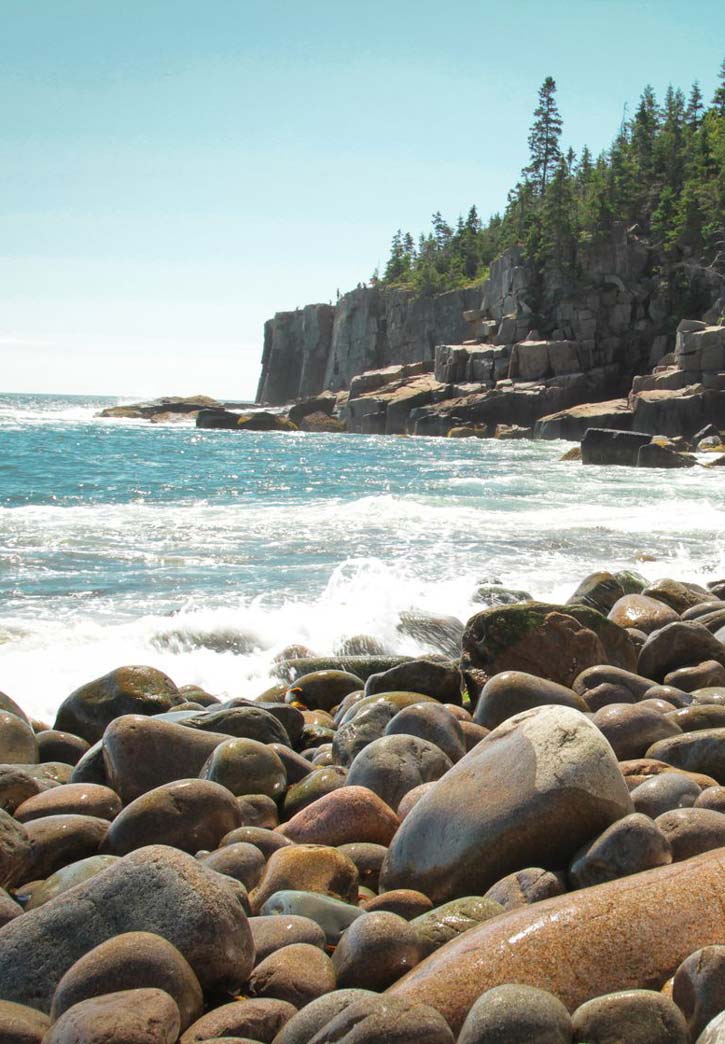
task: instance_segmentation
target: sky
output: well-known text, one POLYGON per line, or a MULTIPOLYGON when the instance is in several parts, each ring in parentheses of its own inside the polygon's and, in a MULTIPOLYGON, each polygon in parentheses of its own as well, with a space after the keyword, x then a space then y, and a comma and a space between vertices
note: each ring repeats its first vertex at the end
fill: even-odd
POLYGON ((426 231, 436 209, 452 222, 474 202, 484 217, 501 209, 527 158, 527 136, 539 86, 549 74, 556 79, 566 147, 605 148, 648 82, 661 98, 669 82, 686 90, 698 78, 709 101, 725 51, 725 20, 721 0, 547 0, 447 0, 202 0, 0 0, 0 391, 131 396, 204 393, 230 399, 253 398, 259 373, 264 321, 277 312, 333 299, 384 266, 394 229, 426 231))

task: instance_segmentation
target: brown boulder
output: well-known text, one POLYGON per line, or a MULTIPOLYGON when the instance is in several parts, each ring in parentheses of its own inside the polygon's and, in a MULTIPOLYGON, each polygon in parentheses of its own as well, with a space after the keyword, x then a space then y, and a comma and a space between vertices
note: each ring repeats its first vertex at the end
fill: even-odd
POLYGON ((293 943, 269 955, 255 967, 250 977, 247 988, 252 997, 287 1001, 299 1010, 312 1001, 336 988, 336 976, 330 957, 319 947, 305 943, 293 943))
POLYGON ((295 1013, 295 1007, 286 1001, 270 999, 251 999, 224 1004, 208 1012, 188 1028, 181 1038, 179 1044, 196 1044, 217 1039, 250 1040, 271 1042, 295 1013))
POLYGON ((71 863, 97 854, 107 835, 109 824, 107 820, 91 816, 66 814, 47 816, 29 821, 25 826, 30 845, 29 859, 25 871, 25 880, 44 879, 71 863))
POLYGON ((26 822, 43 817, 64 814, 80 814, 110 821, 121 811, 121 801, 117 794, 108 787, 94 784, 68 784, 42 792, 29 798, 20 804, 15 811, 14 816, 20 822, 26 822))
POLYGON ((47 1015, 33 1008, 7 1001, 0 1000, 0 1039, 5 1044, 41 1044, 44 1037, 50 1026, 50 1021, 47 1015))
POLYGON ((627 594, 617 600, 608 612, 608 618, 613 622, 624 628, 634 628, 647 634, 651 633, 667 624, 679 620, 679 614, 673 609, 660 600, 640 594, 627 594))
POLYGON ((317 892, 352 903, 357 902, 358 872, 351 860, 336 848, 309 844, 295 844, 278 850, 269 857, 263 878, 250 896, 253 910, 258 912, 264 904, 275 892, 286 890, 317 892))
POLYGON ((381 992, 421 961, 424 952, 414 927, 401 917, 391 912, 370 912, 352 923, 343 934, 333 956, 333 965, 339 987, 344 988, 356 987, 381 992))
POLYGON ((336 790, 320 798, 300 811, 291 820, 279 827, 277 832, 297 843, 317 844, 337 846, 355 842, 367 842, 388 846, 400 823, 398 816, 376 793, 364 787, 351 785, 336 790))
POLYGON ((54 728, 60 731, 66 731, 81 737, 91 744, 101 738, 107 725, 117 717, 128 714, 141 715, 153 715, 170 710, 174 705, 183 701, 173 681, 162 672, 148 666, 123 666, 78 688, 63 701, 57 713, 54 728))
POLYGON ((44 1044, 177 1044, 180 1025, 178 1006, 167 992, 153 988, 141 988, 112 993, 83 1000, 68 1010, 54 1023, 44 1039, 44 1044))
POLYGON ((10 887, 22 881, 30 858, 30 840, 24 826, 19 823, 4 811, 0 810, 0 887, 10 887))

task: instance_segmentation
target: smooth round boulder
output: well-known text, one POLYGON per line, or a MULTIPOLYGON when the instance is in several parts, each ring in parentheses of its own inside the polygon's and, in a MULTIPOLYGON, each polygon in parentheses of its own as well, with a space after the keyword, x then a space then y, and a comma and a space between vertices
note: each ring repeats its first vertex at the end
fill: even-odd
POLYGON ((705 1028, 697 1039, 696 1044, 724 1044, 725 1040, 725 1011, 715 1017, 705 1028))
POLYGON ((725 1010, 725 945, 713 945, 697 950, 684 960, 676 971, 672 986, 672 999, 684 1015, 691 1041, 696 1039, 712 1019, 725 1010))
POLYGON ((162 785, 136 799, 124 808, 111 825, 104 843, 104 853, 123 855, 153 843, 170 845, 189 853, 214 849, 222 837, 239 826, 241 819, 239 808, 232 794, 223 786, 209 780, 185 779, 162 785))
POLYGON ((471 896, 454 900, 418 916, 410 922, 416 933, 425 956, 466 932, 503 912, 503 906, 495 900, 487 897, 471 896))
POLYGON ((664 813, 656 818, 655 823, 670 844, 673 862, 677 862, 705 852, 725 846, 725 814, 713 810, 693 807, 675 809, 664 813))
POLYGON ((18 904, 4 889, 0 888, 0 928, 23 913, 23 907, 18 904))
POLYGON ((383 911, 395 914, 407 921, 411 920, 433 909, 433 905, 430 899, 419 892, 408 889, 399 889, 371 896, 360 903, 361 909, 368 913, 383 911))
POLYGON ((693 704, 689 706, 672 710, 667 716, 669 720, 675 723, 684 732, 700 731, 705 729, 720 728, 725 728, 725 705, 693 704))
POLYGON ((201 987, 195 974, 186 960, 174 946, 161 936, 147 932, 131 932, 117 935, 94 948, 78 960, 62 977, 54 993, 51 1009, 51 1019, 55 1021, 70 1008, 82 1001, 114 992, 150 987, 165 991, 177 1003, 182 1030, 200 1016, 203 1009, 203 997, 201 987))
POLYGON ((370 675, 365 681, 365 696, 398 691, 408 691, 431 697, 441 703, 461 704, 462 677, 460 671, 456 666, 425 659, 406 660, 384 672, 370 675))
POLYGON ((46 816, 32 820, 24 824, 30 846, 29 858, 25 868, 26 880, 40 880, 48 877, 69 864, 98 854, 108 834, 109 822, 105 819, 88 815, 61 814, 46 816))
POLYGON ((438 1011, 424 1004, 411 1003, 389 995, 382 997, 376 996, 360 998, 344 1008, 311 1038, 307 1044, 335 1044, 342 1041, 346 1044, 409 1044, 414 1041, 418 1044, 454 1044, 455 1039, 445 1021, 438 1011))
POLYGON ((360 885, 377 892, 380 871, 387 849, 384 845, 365 842, 354 842, 345 844, 339 846, 340 850, 354 863, 358 870, 360 885))
POLYGON ((254 912, 260 912, 266 901, 276 892, 290 890, 322 893, 349 902, 355 902, 357 897, 358 875, 355 865, 339 849, 329 846, 306 844, 297 844, 277 850, 269 857, 262 880, 249 897, 254 912))
POLYGON ((238 843, 249 843, 258 848, 267 861, 271 854, 281 848, 290 846, 294 844, 275 830, 259 827, 245 826, 237 827, 236 829, 223 836, 219 843, 219 848, 238 843))
POLYGON ((63 1014, 51 1027, 44 1039, 44 1044, 177 1044, 180 1022, 178 1007, 167 992, 153 988, 140 988, 111 993, 81 1001, 63 1014))
POLYGON ((101 738, 107 725, 114 719, 123 715, 153 715, 170 710, 174 705, 184 701, 173 681, 161 671, 147 666, 123 666, 78 688, 63 701, 56 715, 54 729, 78 736, 92 744, 101 738))
POLYGON ((364 689, 364 681, 355 675, 347 672, 335 670, 321 670, 306 674, 296 680, 285 696, 285 701, 289 703, 300 703, 309 709, 320 709, 329 711, 336 707, 349 693, 364 689))
POLYGON ((295 751, 279 743, 273 743, 268 745, 280 758, 285 768, 289 787, 299 782, 306 776, 315 770, 312 762, 308 761, 295 751))
POLYGON ((121 810, 121 802, 119 796, 110 788, 94 784, 75 784, 71 783, 42 792, 27 799, 16 808, 14 815, 19 822, 26 822, 46 816, 65 814, 80 814, 112 821, 121 810))
POLYGON ((401 821, 407 816, 412 809, 423 796, 436 785, 436 781, 429 781, 429 782, 421 784, 408 791, 401 800, 398 806, 397 813, 401 821))
POLYGON ((311 1038, 340 1012, 355 1001, 371 995, 371 991, 356 989, 343 989, 334 991, 312 1001, 286 1023, 274 1039, 274 1044, 308 1044, 311 1038))
POLYGON ((462 896, 481 894, 505 875, 531 865, 556 870, 587 841, 633 810, 628 790, 611 748, 599 731, 581 712, 564 706, 545 706, 517 715, 503 723, 446 774, 407 814, 389 847, 380 880, 382 889, 415 888, 439 903, 462 896))
POLYGON ((26 828, 5 811, 0 810, 0 887, 7 888, 26 880, 25 872, 30 863, 31 851, 31 843, 26 828))
POLYGON ((721 786, 711 786, 702 790, 694 803, 694 807, 702 808, 706 808, 725 813, 725 787, 721 786))
POLYGON ((572 1044, 572 1025, 570 1015, 560 1000, 546 991, 531 986, 508 984, 486 991, 472 1006, 464 1023, 457 1044, 534 1044, 572 1044))
POLYGON ((401 821, 393 810, 373 791, 363 786, 347 785, 326 795, 304 808, 286 823, 279 827, 277 832, 297 843, 339 846, 355 842, 366 842, 388 846, 401 821))
POLYGON ((396 735, 401 734, 412 735, 432 743, 436 746, 454 763, 460 760, 466 752, 466 746, 463 731, 460 723, 442 704, 425 703, 406 707, 392 718, 386 727, 384 735, 396 735))
MULTIPOLYGON (((607 664, 599 664, 583 670, 576 678, 572 684, 572 690, 586 698, 588 693, 603 686, 609 686, 615 689, 628 691, 632 697, 632 702, 638 702, 643 699, 647 691, 655 684, 653 680, 627 670, 607 664)), ((623 699, 621 702, 630 702, 623 699)))
POLYGON ((87 741, 70 733, 47 729, 36 734, 38 749, 38 758, 40 762, 59 761, 75 766, 82 756, 89 750, 90 746, 87 741))
POLYGON ((495 901, 505 910, 509 910, 539 902, 552 897, 563 894, 566 890, 560 874, 556 874, 539 867, 530 867, 507 875, 486 891, 484 899, 495 901))
POLYGON ((370 912, 357 920, 344 932, 335 950, 332 960, 338 986, 342 988, 359 988, 382 992, 418 963, 425 954, 414 927, 401 917, 391 912, 370 912))
POLYGON ((298 1010, 315 999, 334 990, 336 986, 336 976, 330 957, 317 946, 306 943, 293 943, 271 954, 256 965, 249 979, 247 987, 250 997, 283 1000, 293 1005, 298 1010))
POLYGON ((52 782, 39 779, 32 775, 24 768, 12 765, 0 765, 0 810, 12 815, 22 802, 52 786, 52 782))
POLYGON ((682 807, 692 807, 701 793, 701 788, 683 773, 664 772, 647 778, 631 791, 632 800, 636 811, 653 819, 665 812, 682 807))
POLYGON ((647 757, 663 761, 677 768, 710 776, 719 784, 725 784, 725 728, 699 730, 693 733, 686 733, 656 742, 646 752, 647 757))
POLYGON ((503 671, 490 678, 484 686, 474 712, 474 722, 491 730, 516 714, 541 706, 552 704, 575 708, 585 713, 588 709, 586 702, 571 689, 552 681, 521 671, 503 671))
POLYGON ((335 765, 316 767, 310 762, 312 771, 299 781, 289 787, 284 799, 284 814, 291 819, 306 807, 345 785, 347 780, 347 770, 341 766, 335 765))
POLYGON ((608 618, 615 623, 624 628, 634 628, 643 632, 647 635, 668 624, 679 620, 679 615, 673 608, 658 600, 641 594, 627 594, 617 600, 608 612, 608 618))
POLYGON ((47 1015, 33 1008, 7 1001, 0 1000, 0 1039, 5 1044, 42 1044, 42 1041, 50 1026, 50 1020, 47 1015))
POLYGON ((714 660, 725 665, 725 648, 707 628, 696 622, 677 621, 666 625, 650 634, 639 654, 637 669, 639 673, 658 682, 663 682, 666 675, 675 670, 682 667, 694 666, 706 660, 714 660))
POLYGON ((197 1044, 217 1039, 250 1040, 264 1042, 271 1042, 294 1014, 296 1010, 294 1006, 286 1001, 270 999, 246 999, 222 1005, 209 1011, 189 1027, 181 1037, 179 1044, 197 1044))
POLYGON ((241 882, 248 891, 252 890, 259 882, 264 872, 266 862, 265 858, 257 847, 250 843, 240 842, 235 844, 223 846, 200 859, 204 866, 231 877, 241 882))
POLYGON ((118 861, 119 857, 111 855, 95 855, 68 864, 52 874, 33 888, 30 899, 26 904, 26 910, 36 909, 69 889, 93 877, 118 861))
POLYGON ((680 727, 657 711, 639 704, 627 704, 616 703, 603 707, 594 714, 592 721, 600 730, 612 747, 619 761, 640 757, 657 741, 681 734, 680 727))
POLYGON ((304 943, 324 949, 326 944, 325 934, 318 924, 310 918, 297 915, 262 915, 251 918, 249 922, 255 949, 255 964, 286 946, 297 943, 304 943))
POLYGON ((240 811, 242 825, 258 826, 272 830, 279 824, 279 814, 277 806, 273 799, 264 794, 248 794, 237 798, 237 804, 240 811))
POLYGON ((350 767, 347 781, 349 786, 361 786, 373 791, 392 809, 396 809, 406 793, 422 783, 440 779, 452 766, 450 759, 435 745, 425 740, 406 735, 386 735, 372 742, 357 754, 350 767))
POLYGON ((586 1041, 590 1044, 618 1044, 621 1040, 630 1044, 688 1044, 689 1039, 685 1020, 680 1010, 670 999, 652 990, 625 990, 598 997, 585 1003, 574 1012, 571 1018, 575 1041, 586 1041))
POLYGON ((37 762, 39 758, 37 739, 33 730, 26 720, 8 711, 0 710, 0 764, 27 764, 37 762))
POLYGON ((330 896, 318 893, 287 889, 277 892, 268 898, 260 909, 260 914, 264 916, 299 916, 313 920, 323 930, 328 946, 336 946, 343 931, 357 918, 365 914, 355 906, 330 896))
POLYGON ((707 660, 694 666, 681 668, 667 675, 664 680, 664 684, 673 686, 687 692, 692 692, 707 687, 725 686, 725 667, 716 660, 707 660))
POLYGON ((286 771, 279 756, 268 746, 253 739, 232 737, 219 744, 212 752, 199 773, 200 777, 218 783, 235 795, 263 794, 275 800, 284 795, 287 784, 286 771))
POLYGON ((568 878, 573 888, 583 888, 620 878, 659 866, 667 865, 674 860, 668 839, 653 820, 638 812, 621 819, 606 829, 601 835, 585 846, 576 854, 569 867, 568 878))

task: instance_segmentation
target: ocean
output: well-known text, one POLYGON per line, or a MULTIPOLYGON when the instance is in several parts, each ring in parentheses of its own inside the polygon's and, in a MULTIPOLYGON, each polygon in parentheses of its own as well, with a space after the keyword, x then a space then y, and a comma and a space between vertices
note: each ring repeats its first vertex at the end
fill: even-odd
POLYGON ((479 584, 494 579, 543 599, 566 600, 584 576, 599 568, 633 568, 652 579, 667 576, 698 581, 725 576, 725 469, 642 472, 627 468, 587 468, 558 460, 569 444, 554 442, 508 442, 297 433, 244 433, 196 430, 191 422, 152 425, 145 421, 98 419, 97 412, 119 399, 0 395, 0 688, 36 716, 49 721, 62 699, 78 685, 123 664, 144 663, 164 670, 179 684, 195 683, 220 696, 256 696, 269 685, 273 658, 288 644, 302 644, 320 656, 335 653, 346 639, 362 633, 376 638, 390 653, 419 654, 426 648, 397 630, 401 612, 411 609, 466 618, 484 606, 472 600, 479 584))

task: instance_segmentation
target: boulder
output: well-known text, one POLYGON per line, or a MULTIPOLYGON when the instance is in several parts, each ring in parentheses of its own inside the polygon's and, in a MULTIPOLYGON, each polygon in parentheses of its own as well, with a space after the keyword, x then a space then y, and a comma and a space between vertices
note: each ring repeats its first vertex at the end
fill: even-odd
POLYGON ((217 783, 238 796, 262 794, 274 799, 284 796, 287 784, 286 771, 279 756, 268 745, 252 739, 232 737, 215 747, 199 773, 201 778, 217 783))
POLYGON ((570 1044, 572 1037, 572 1020, 567 1010, 558 998, 544 990, 524 985, 509 984, 496 987, 481 995, 471 1008, 458 1038, 458 1044, 493 1044, 504 1041, 508 1044, 529 1044, 534 1041, 549 1044, 570 1044))
POLYGON ((596 1042, 626 1040, 628 1044, 687 1044, 690 1039, 682 1012, 669 998, 650 990, 633 989, 620 991, 595 998, 581 1005, 572 1016, 574 1039, 596 1042))
POLYGON ((115 992, 81 1001, 63 1014, 51 1027, 44 1039, 44 1044, 133 1044, 177 1044, 180 1025, 179 1009, 171 996, 163 990, 152 988, 142 988, 115 992))
POLYGON ((689 454, 677 452, 670 448, 653 442, 640 447, 637 456, 636 466, 640 468, 654 468, 679 469, 695 467, 698 463, 695 457, 689 454))
POLYGON ((609 611, 608 618, 613 622, 624 628, 635 628, 647 634, 659 629, 665 625, 679 620, 679 615, 675 610, 661 601, 641 594, 634 593, 625 595, 618 599, 609 611))
POLYGON ((294 1014, 296 1010, 293 1004, 287 1001, 265 998, 263 999, 247 999, 220 1005, 205 1014, 188 1028, 181 1038, 179 1044, 198 1044, 202 1042, 221 1041, 238 1043, 242 1041, 246 1044, 250 1041, 272 1041, 294 1014))
POLYGON ((389 844, 400 823, 398 816, 377 794, 363 786, 347 785, 320 798, 300 811, 290 820, 278 829, 279 833, 297 843, 339 846, 355 842, 367 842, 384 845, 389 844))
POLYGON ((703 626, 696 622, 679 621, 668 624, 650 634, 639 654, 637 670, 641 674, 660 682, 671 672, 679 668, 696 665, 706 660, 713 660, 725 665, 725 646, 703 626))
POLYGON ((652 435, 637 431, 621 431, 598 428, 587 428, 581 443, 582 463, 586 465, 600 465, 637 466, 639 448, 650 443, 652 435))
POLYGON ((344 932, 333 956, 333 966, 338 986, 342 988, 360 988, 381 992, 400 978, 423 958, 423 950, 414 927, 401 917, 391 912, 371 912, 357 920, 344 932))
POLYGON ((269 857, 264 875, 256 889, 251 893, 250 898, 253 910, 258 913, 275 893, 290 890, 316 892, 349 902, 355 902, 357 898, 358 880, 357 867, 339 849, 329 846, 309 844, 296 844, 278 850, 269 857))
POLYGON ((586 713, 589 709, 584 699, 565 686, 522 671, 503 671, 490 678, 483 688, 474 713, 474 722, 489 729, 493 729, 512 716, 535 707, 553 704, 571 707, 586 713))
POLYGON ((570 865, 568 873, 569 880, 574 888, 583 888, 631 875, 647 869, 670 864, 673 860, 670 843, 660 828, 647 816, 640 813, 634 813, 612 824, 598 837, 578 852, 570 865))
POLYGON ((422 783, 440 779, 451 767, 451 761, 440 748, 425 740, 409 735, 385 735, 364 747, 354 758, 348 774, 348 785, 364 787, 374 792, 392 809, 396 809, 407 792, 422 783))
POLYGON ((0 1039, 6 1044, 42 1044, 43 1039, 50 1027, 50 1021, 47 1015, 33 1008, 8 1001, 0 1001, 0 1039))
POLYGON ((380 674, 372 675, 366 680, 364 692, 366 696, 389 692, 402 691, 416 692, 432 697, 442 703, 461 704, 462 677, 459 670, 455 667, 428 660, 411 660, 380 674))
POLYGON ((125 714, 154 715, 167 711, 183 700, 172 680, 162 672, 147 666, 130 666, 119 668, 77 689, 64 700, 57 713, 54 728, 61 731, 66 731, 81 737, 91 744, 101 738, 106 727, 112 720, 125 714))
POLYGON ((0 809, 0 887, 6 888, 22 882, 31 857, 31 843, 26 828, 5 812, 0 809))
POLYGON ((336 988, 335 971, 329 956, 317 946, 306 943, 292 943, 265 958, 256 965, 250 977, 247 988, 252 997, 285 1001, 299 1010, 312 1001, 336 988))

